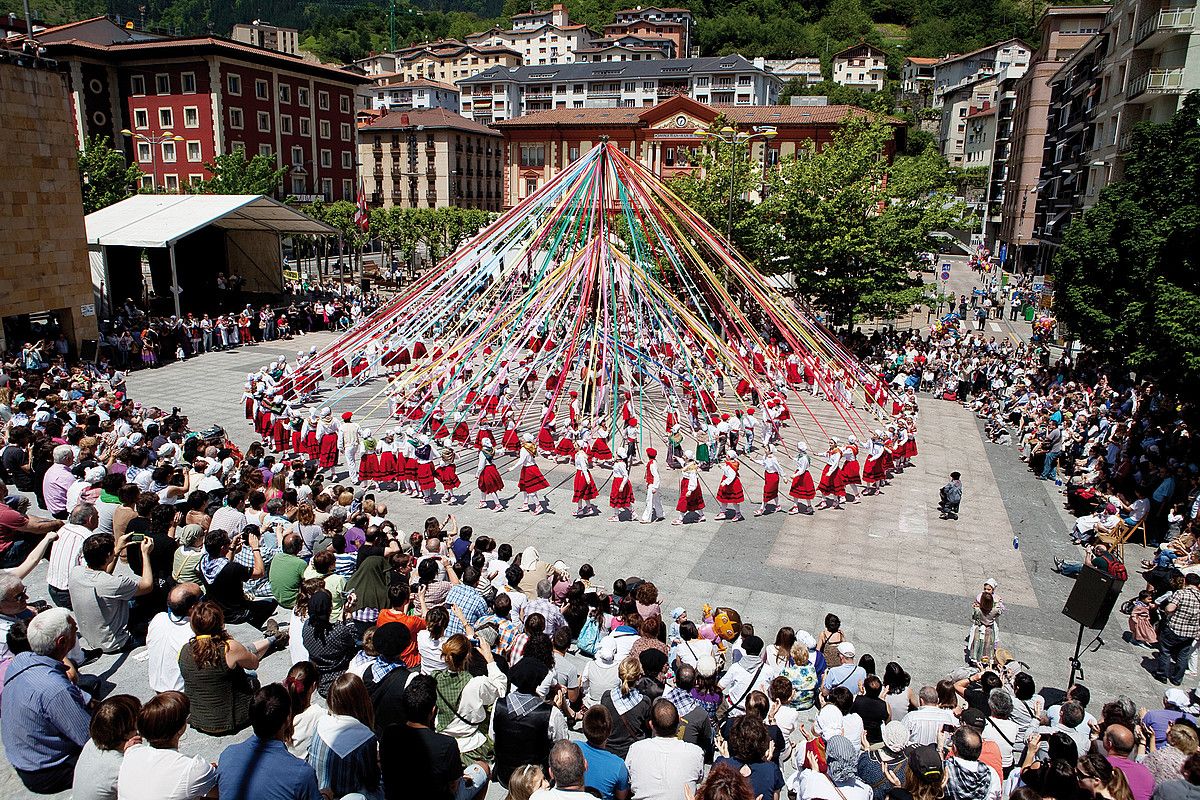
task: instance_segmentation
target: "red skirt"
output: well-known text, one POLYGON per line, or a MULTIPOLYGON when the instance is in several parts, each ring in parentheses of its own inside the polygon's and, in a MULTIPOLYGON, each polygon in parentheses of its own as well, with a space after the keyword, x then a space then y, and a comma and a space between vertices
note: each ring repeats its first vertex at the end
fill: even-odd
POLYGON ((910 438, 905 446, 905 457, 910 458, 916 456, 918 452, 915 438, 910 438))
POLYGON ((299 430, 292 430, 290 435, 291 443, 291 450, 298 454, 303 452, 303 441, 299 430))
POLYGON ((793 478, 789 492, 790 497, 797 500, 812 501, 816 495, 816 491, 811 474, 806 471, 793 478))
POLYGON ((634 501, 634 495, 631 480, 625 480, 622 484, 621 488, 618 488, 618 482, 614 481, 610 490, 610 496, 609 503, 610 507, 620 509, 632 508, 634 501))
POLYGON ((396 453, 389 451, 382 451, 378 457, 378 467, 377 480, 396 480, 398 474, 396 453))
POLYGON ((817 489, 822 494, 835 494, 842 486, 839 470, 826 466, 822 471, 817 489))
POLYGON ((548 428, 543 426, 539 431, 537 441, 538 449, 544 451, 555 451, 556 445, 553 436, 548 428))
POLYGON ((739 478, 735 476, 735 479, 729 484, 719 486, 717 493, 717 502, 727 504, 735 504, 744 502, 745 498, 743 487, 739 478))
POLYGON ((483 469, 477 479, 477 485, 480 492, 485 495, 498 493, 504 489, 504 483, 498 470, 494 464, 487 464, 483 469))
POLYGON ((596 438, 592 443, 589 449, 589 455, 593 461, 602 462, 612 461, 614 457, 605 438, 596 438))
POLYGON ((286 427, 282 418, 279 418, 274 421, 272 428, 272 438, 274 442, 274 447, 277 452, 285 452, 288 448, 290 438, 288 429, 286 427))
POLYGON ((379 454, 373 452, 364 454, 360 459, 359 472, 359 476, 361 480, 376 480, 380 478, 380 459, 379 454))
POLYGON ((477 449, 482 449, 482 446, 485 440, 494 442, 494 437, 490 430, 491 429, 482 428, 477 432, 475 445, 477 449))
POLYGON ((315 431, 310 430, 304 435, 303 444, 303 452, 311 458, 317 458, 319 454, 319 445, 315 431))
POLYGON ((415 466, 415 478, 421 490, 426 491, 431 490, 435 488, 435 478, 433 466, 431 462, 423 462, 412 459, 415 466))
POLYGON ((319 464, 322 469, 333 468, 337 463, 337 435, 334 433, 328 433, 321 437, 319 447, 319 464))
POLYGON ((417 459, 399 455, 398 460, 401 470, 400 479, 414 481, 418 479, 417 459))
POLYGON ((705 506, 702 491, 698 482, 693 490, 686 495, 681 494, 676 506, 676 510, 681 513, 697 511, 702 511, 705 506))
POLYGON ((452 440, 463 445, 469 441, 469 425, 465 422, 459 422, 456 426, 452 435, 452 440))
POLYGON ((861 483, 860 466, 858 460, 849 460, 843 465, 841 472, 842 484, 857 484, 861 483))
POLYGON ((864 480, 868 482, 874 482, 886 479, 886 473, 883 467, 883 457, 876 459, 867 459, 864 466, 864 480))
POLYGON ((357 378, 368 366, 367 361, 356 361, 351 368, 351 372, 353 377, 357 378))
POLYGON ((502 445, 504 450, 508 453, 515 453, 519 451, 520 447, 520 438, 515 428, 505 430, 502 439, 502 445))
POLYGON ((427 351, 426 347, 422 341, 418 340, 412 345, 412 359, 419 359, 425 356, 427 351))
POLYGON ((533 494, 549 488, 549 484, 539 467, 535 464, 522 467, 517 489, 527 494, 533 494))
POLYGON ((265 435, 269 432, 270 417, 270 413, 265 411, 259 411, 255 417, 255 432, 260 435, 265 435))
POLYGON ((349 370, 346 360, 343 358, 339 358, 333 362, 330 373, 332 378, 343 378, 348 376, 349 370))
POLYGON ((563 436, 558 442, 554 449, 559 456, 570 457, 574 455, 575 449, 574 441, 569 437, 563 436))
POLYGON ((764 476, 763 503, 773 502, 778 498, 780 479, 779 473, 775 472, 766 472, 764 476))
POLYGON ((461 482, 457 475, 455 466, 451 464, 446 464, 436 468, 436 476, 443 486, 444 490, 448 491, 459 487, 461 482))
POLYGON ((431 430, 432 437, 436 440, 440 440, 444 439, 449 435, 449 431, 440 419, 432 421, 431 430))
POLYGON ((249 397, 244 398, 245 416, 247 420, 254 420, 254 415, 253 410, 254 402, 253 398, 249 397))
POLYGON ((595 482, 589 473, 577 471, 574 480, 572 502, 577 503, 581 501, 590 501, 598 497, 599 491, 595 482))

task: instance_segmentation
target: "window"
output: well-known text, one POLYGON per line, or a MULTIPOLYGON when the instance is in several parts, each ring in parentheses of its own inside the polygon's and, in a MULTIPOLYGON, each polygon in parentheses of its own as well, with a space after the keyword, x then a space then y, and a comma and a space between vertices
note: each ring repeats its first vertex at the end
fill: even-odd
POLYGON ((229 110, 229 115, 230 127, 234 129, 242 129, 244 125, 243 110, 232 106, 229 110))
POLYGON ((333 184, 332 179, 326 178, 321 179, 321 193, 326 201, 332 201, 332 190, 333 184))
POLYGON ((184 107, 184 128, 199 128, 199 122, 198 107, 194 106, 184 107))
POLYGON ((230 73, 227 77, 227 87, 229 94, 236 96, 241 96, 241 79, 239 74, 230 73))
POLYGON ((353 186, 353 181, 350 179, 342 179, 342 199, 351 199, 355 196, 353 186))
POLYGON ((573 162, 579 158, 579 146, 571 146, 569 149, 569 161, 573 162))
POLYGON ((169 192, 173 192, 177 193, 179 190, 179 182, 177 174, 166 174, 164 177, 164 183, 165 189, 169 192))
POLYGON ((268 89, 268 82, 263 79, 255 79, 255 94, 257 99, 266 100, 269 98, 268 89))
POLYGON ((341 151, 341 165, 343 169, 353 169, 352 153, 349 151, 341 151))
POLYGON ((331 125, 328 120, 320 120, 319 123, 320 137, 324 139, 330 138, 331 125))
POLYGON ((301 107, 308 108, 309 106, 309 89, 306 87, 297 87, 297 95, 298 103, 301 107))
POLYGON ((320 152, 320 166, 323 168, 332 168, 332 157, 331 150, 327 149, 322 149, 320 152))
POLYGON ((174 141, 166 141, 161 143, 162 153, 162 160, 166 163, 172 163, 176 161, 176 147, 174 141))
POLYGON ((537 180, 532 178, 528 178, 525 182, 525 192, 526 196, 534 194, 537 190, 537 180))
POLYGON ((161 108, 158 110, 159 126, 165 130, 169 130, 173 128, 173 112, 171 108, 161 108))
POLYGON ((349 95, 343 95, 345 94, 339 96, 339 106, 342 113, 350 113, 350 99, 349 95))
POLYGON ((296 146, 291 147, 291 162, 293 166, 302 166, 304 162, 304 151, 302 147, 296 146))
POLYGON ((629 93, 636 91, 636 82, 624 82, 624 91, 629 93))
POLYGON ((241 141, 236 141, 231 143, 231 152, 240 153, 245 154, 245 143, 241 141))
POLYGON ((278 87, 278 98, 280 103, 289 104, 291 101, 291 86, 284 84, 280 84, 278 87))
POLYGON ((310 119, 307 117, 299 117, 299 133, 303 136, 310 136, 310 119))
POLYGON ((304 194, 306 189, 305 184, 305 178, 302 176, 292 176, 291 180, 292 184, 291 193, 297 195, 304 194))
POLYGON ((166 74, 156 74, 155 78, 156 92, 159 95, 165 95, 170 94, 170 77, 166 74))
POLYGON ((196 93, 197 87, 195 73, 191 72, 181 73, 181 86, 183 94, 191 94, 196 93))
POLYGON ((140 182, 141 189, 144 191, 153 191, 155 187, 154 177, 151 175, 143 175, 140 182))
POLYGON ((695 80, 695 85, 699 87, 700 86, 709 86, 709 78, 706 76, 698 76, 695 80))
POLYGON ((187 160, 190 162, 200 162, 202 159, 201 141, 187 141, 187 160))
POLYGON ((147 129, 149 126, 147 109, 134 109, 134 127, 138 129, 147 129))
POLYGON ((738 83, 739 86, 748 86, 752 85, 752 76, 739 76, 738 83))
POLYGON ((145 78, 141 75, 133 75, 130 77, 131 89, 131 94, 138 96, 143 96, 146 94, 145 87, 145 78))
POLYGON ((259 111, 257 114, 257 126, 259 132, 271 132, 271 118, 269 113, 264 111, 259 111))
POLYGON ((281 133, 290 135, 292 132, 292 116, 284 115, 280 117, 280 129, 281 133))
POLYGON ((347 141, 347 142, 351 140, 351 125, 348 123, 342 123, 340 126, 341 141, 347 141))
POLYGON ((204 181, 204 175, 199 173, 190 173, 188 176, 188 183, 193 186, 196 186, 204 181))
POLYGON ((330 102, 329 93, 326 91, 318 91, 318 108, 321 110, 329 110, 330 102))
POLYGON ((259 144, 259 155, 265 156, 269 158, 273 156, 273 152, 271 146, 268 144, 259 144))
POLYGON ((521 145, 520 152, 520 165, 523 167, 542 167, 545 163, 545 145, 521 145))
POLYGON ((152 161, 152 154, 151 145, 147 142, 137 142, 137 157, 139 162, 144 163, 152 161))

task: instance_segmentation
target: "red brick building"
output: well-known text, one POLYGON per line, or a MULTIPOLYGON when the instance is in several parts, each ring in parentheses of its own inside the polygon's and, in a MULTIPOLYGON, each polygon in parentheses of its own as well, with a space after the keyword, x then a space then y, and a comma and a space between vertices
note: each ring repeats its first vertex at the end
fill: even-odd
MULTIPOLYGON (((774 127, 777 135, 768 140, 756 139, 749 144, 751 158, 767 167, 777 164, 781 158, 794 154, 803 144, 814 140, 818 148, 831 141, 838 127, 848 116, 869 114, 860 108, 841 105, 813 106, 727 106, 715 108, 680 95, 648 108, 566 108, 537 112, 492 124, 504 136, 503 186, 504 208, 514 206, 606 137, 628 154, 638 158, 665 180, 693 169, 705 142, 695 131, 706 130, 720 114, 741 131, 750 132, 758 126, 774 127)), ((889 157, 903 142, 905 127, 901 120, 891 119, 896 135, 889 149, 889 157)))
POLYGON ((355 198, 355 88, 368 79, 342 69, 309 62, 290 55, 214 37, 166 38, 123 29, 103 17, 48 29, 38 36, 49 57, 58 60, 68 76, 78 140, 103 134, 124 145, 127 155, 146 173, 145 184, 173 193, 207 176, 204 165, 216 155, 244 148, 248 156, 265 153, 290 169, 281 186, 281 195, 322 195, 328 200, 355 198), (157 141, 163 131, 170 131, 184 141, 157 141), (145 138, 121 136, 124 128, 145 138))

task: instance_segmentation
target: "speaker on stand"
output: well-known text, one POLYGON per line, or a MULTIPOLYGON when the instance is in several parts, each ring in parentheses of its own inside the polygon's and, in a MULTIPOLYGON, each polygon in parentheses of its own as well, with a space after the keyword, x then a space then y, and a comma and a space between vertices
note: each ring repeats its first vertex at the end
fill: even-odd
POLYGON ((1074 654, 1070 660, 1071 670, 1068 682, 1068 688, 1074 684, 1077 672, 1082 677, 1081 656, 1085 650, 1091 651, 1093 645, 1100 646, 1104 644, 1101 634, 1120 595, 1124 582, 1106 573, 1085 564, 1077 577, 1062 612, 1066 616, 1077 623, 1079 627, 1074 654), (1090 644, 1085 648, 1083 644, 1084 628, 1098 631, 1090 644))

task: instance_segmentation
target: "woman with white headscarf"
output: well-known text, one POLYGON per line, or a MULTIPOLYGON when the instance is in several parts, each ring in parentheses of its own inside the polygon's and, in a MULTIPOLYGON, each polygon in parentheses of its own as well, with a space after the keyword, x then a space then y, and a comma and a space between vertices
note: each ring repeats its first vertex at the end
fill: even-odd
POLYGON ((857 768, 860 750, 844 736, 833 736, 827 741, 826 754, 827 768, 825 774, 819 770, 816 755, 807 748, 799 751, 796 757, 797 771, 787 780, 788 793, 795 792, 799 800, 871 800, 873 793, 872 788, 858 777, 857 768))
POLYGON ((536 547, 531 545, 525 548, 521 556, 520 566, 523 571, 523 575, 518 588, 531 599, 537 598, 537 584, 548 577, 551 565, 540 560, 540 554, 536 547))

